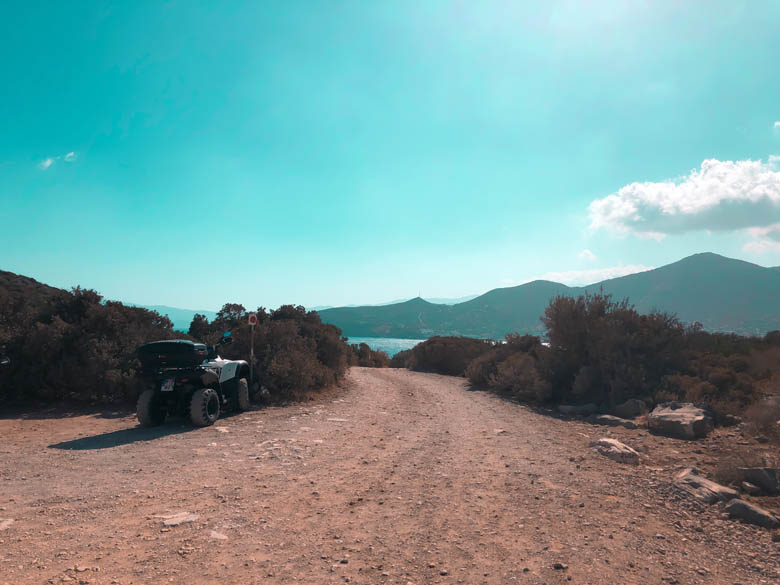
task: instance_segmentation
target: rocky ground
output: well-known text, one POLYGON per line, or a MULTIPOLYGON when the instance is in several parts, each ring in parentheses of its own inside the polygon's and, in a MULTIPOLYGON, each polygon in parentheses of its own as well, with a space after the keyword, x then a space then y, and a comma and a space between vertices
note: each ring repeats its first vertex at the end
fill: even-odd
MULTIPOLYGON (((729 520, 720 507, 697 503, 671 485, 676 472, 695 463, 706 473, 716 467, 719 453, 751 440, 732 430, 717 431, 706 440, 690 442, 650 435, 647 431, 600 427, 545 415, 483 392, 469 391, 463 379, 404 371, 354 368, 344 389, 318 401, 281 408, 266 408, 220 420, 215 426, 197 430, 177 421, 155 429, 140 429, 130 413, 73 415, 45 412, 0 420, 0 584, 84 583, 97 584, 258 584, 262 583, 445 584, 775 584, 780 582, 780 543, 773 542, 769 530, 729 520), (640 465, 621 464, 598 453, 589 443, 603 437, 616 438, 640 452, 640 465)), ((766 497, 761 505, 776 505, 766 497)))

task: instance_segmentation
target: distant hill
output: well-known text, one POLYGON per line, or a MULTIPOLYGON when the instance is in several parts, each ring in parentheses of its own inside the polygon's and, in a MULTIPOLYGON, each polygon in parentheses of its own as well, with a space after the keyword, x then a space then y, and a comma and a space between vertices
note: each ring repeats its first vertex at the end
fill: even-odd
POLYGON ((544 331, 540 318, 551 298, 557 295, 575 296, 602 291, 612 294, 617 300, 628 297, 641 313, 658 310, 674 313, 685 322, 700 321, 707 330, 757 334, 780 328, 780 270, 708 253, 701 253, 656 269, 604 281, 583 287, 571 287, 558 283, 540 280, 513 287, 495 289, 468 301, 452 305, 434 304, 419 298, 397 304, 369 307, 344 307, 319 311, 323 321, 337 325, 349 336, 361 336, 423 338, 435 335, 460 335, 490 338, 500 338, 511 332, 540 334, 544 331))
POLYGON ((174 329, 180 331, 188 331, 192 320, 195 314, 203 314, 208 318, 209 322, 213 321, 217 314, 215 311, 186 309, 161 305, 134 305, 127 303, 131 306, 135 306, 158 312, 160 315, 167 315, 169 319, 173 322, 174 329))

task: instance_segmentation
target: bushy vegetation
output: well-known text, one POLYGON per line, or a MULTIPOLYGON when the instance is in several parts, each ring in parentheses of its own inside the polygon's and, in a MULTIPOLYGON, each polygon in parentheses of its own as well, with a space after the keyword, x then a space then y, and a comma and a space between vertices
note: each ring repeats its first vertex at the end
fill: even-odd
POLYGON ((118 402, 134 398, 142 382, 135 376, 139 366, 135 354, 136 347, 146 341, 182 337, 174 331, 169 319, 154 312, 110 301, 102 302, 102 297, 95 291, 78 288, 68 291, 46 288, 25 287, 23 295, 9 288, 0 289, 0 343, 11 360, 11 365, 0 371, 0 396, 4 401, 67 400, 118 402))
POLYGON ((399 352, 394 359, 395 364, 400 364, 402 360, 405 367, 413 370, 460 376, 464 374, 467 367, 472 360, 489 351, 494 345, 493 341, 464 337, 432 337, 418 344, 410 350, 399 352))
MULTIPOLYGON (((311 393, 337 383, 343 376, 352 359, 352 351, 341 335, 341 330, 333 325, 323 323, 317 313, 300 306, 286 305, 269 312, 262 308, 257 308, 258 323, 254 329, 254 365, 255 379, 269 391, 272 399, 278 401, 300 399, 311 393)), ((246 310, 242 305, 229 303, 223 306, 211 324, 201 315, 195 315, 189 331, 190 335, 207 343, 213 343, 227 331, 232 331, 233 343, 220 349, 224 358, 250 360, 250 339, 251 329, 248 323, 246 310)))
POLYGON ((639 314, 627 300, 615 301, 608 295, 594 294, 577 298, 557 297, 551 301, 542 318, 548 341, 544 345, 539 337, 528 335, 507 335, 504 344, 465 338, 434 338, 418 346, 405 356, 396 356, 391 365, 466 376, 474 386, 490 388, 525 401, 574 404, 595 403, 606 411, 631 398, 640 398, 650 404, 672 400, 680 400, 707 405, 719 417, 741 413, 765 393, 774 390, 773 373, 780 370, 778 333, 770 332, 764 339, 704 332, 699 324, 687 326, 665 313, 639 314))
POLYGON ((394 368, 410 368, 410 361, 412 354, 412 349, 408 349, 397 352, 392 358, 390 362, 389 367, 394 368))
MULTIPOLYGON (((0 271, 0 353, 10 356, 11 366, 0 369, 0 397, 4 402, 53 401, 60 400, 131 404, 145 384, 138 375, 140 366, 135 353, 138 346, 149 341, 190 337, 213 345, 226 331, 231 331, 234 343, 220 349, 224 358, 250 360, 250 332, 245 308, 237 303, 225 304, 211 324, 202 314, 193 319, 188 335, 174 331, 171 321, 155 312, 104 300, 97 292, 78 288, 68 291, 46 286, 26 277, 0 271)), ((275 400, 297 399, 338 382, 355 357, 336 326, 323 324, 316 312, 307 312, 303 307, 287 305, 270 312, 258 308, 259 323, 255 328, 255 376, 275 400)), ((376 363, 390 358, 371 352, 369 356, 376 363)))
POLYGON ((371 349, 369 345, 365 343, 351 345, 350 365, 365 367, 371 367, 380 368, 389 367, 391 362, 389 355, 385 351, 371 349))

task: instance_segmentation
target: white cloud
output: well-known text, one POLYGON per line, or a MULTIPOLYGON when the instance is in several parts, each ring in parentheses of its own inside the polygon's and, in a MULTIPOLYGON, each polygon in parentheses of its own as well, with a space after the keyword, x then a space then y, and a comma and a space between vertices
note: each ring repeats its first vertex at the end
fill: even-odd
POLYGON ((578 258, 591 262, 596 260, 596 256, 593 252, 588 249, 584 249, 578 254, 578 258))
POLYGON ((780 252, 780 222, 772 225, 764 227, 749 228, 747 232, 754 239, 748 242, 743 246, 743 250, 755 253, 780 252))
POLYGON ((56 161, 63 160, 69 163, 75 161, 78 155, 74 152, 68 152, 67 154, 53 157, 49 157, 45 159, 38 165, 41 170, 46 170, 50 168, 56 161))
POLYGON ((780 121, 775 121, 774 124, 774 128, 779 129, 780 129, 780 121))
POLYGON ((605 280, 645 271, 652 270, 654 266, 636 265, 620 265, 605 268, 556 272, 549 272, 536 278, 531 279, 526 282, 533 280, 547 280, 561 283, 573 286, 578 286, 596 283, 605 280))
POLYGON ((747 160, 739 161, 724 161, 709 159, 702 162, 700 169, 694 169, 686 176, 679 179, 660 182, 633 183, 602 199, 593 200, 589 207, 592 229, 602 229, 622 234, 631 233, 644 237, 660 239, 668 235, 702 230, 717 231, 728 231, 772 225, 780 220, 780 156, 770 156, 767 162, 747 160))

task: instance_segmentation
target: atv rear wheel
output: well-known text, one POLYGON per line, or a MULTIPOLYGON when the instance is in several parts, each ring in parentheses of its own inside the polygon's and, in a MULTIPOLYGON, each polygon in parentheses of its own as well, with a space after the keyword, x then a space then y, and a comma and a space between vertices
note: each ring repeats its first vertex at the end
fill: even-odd
POLYGON ((249 389, 247 381, 244 377, 238 380, 236 398, 237 396, 237 407, 239 411, 245 411, 250 408, 250 404, 249 389))
POLYGON ((192 423, 196 426, 203 427, 211 425, 218 419, 220 412, 220 400, 219 396, 215 390, 210 388, 203 388, 194 392, 190 404, 190 416, 192 423))
POLYGON ((167 413, 164 404, 162 404, 154 390, 146 390, 140 396, 137 402, 137 417, 141 425, 147 427, 156 426, 163 423, 167 413))

